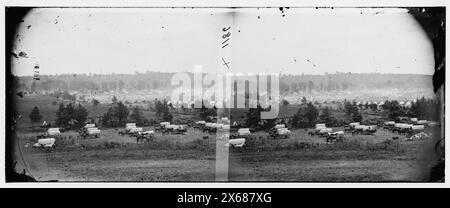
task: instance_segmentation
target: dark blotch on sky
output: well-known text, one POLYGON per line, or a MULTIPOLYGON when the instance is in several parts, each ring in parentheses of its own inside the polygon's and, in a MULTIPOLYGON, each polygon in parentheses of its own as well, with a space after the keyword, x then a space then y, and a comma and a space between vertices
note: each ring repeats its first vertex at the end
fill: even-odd
POLYGON ((28 58, 28 57, 27 53, 26 53, 22 51, 23 52, 21 52, 17 55, 24 58, 28 58))

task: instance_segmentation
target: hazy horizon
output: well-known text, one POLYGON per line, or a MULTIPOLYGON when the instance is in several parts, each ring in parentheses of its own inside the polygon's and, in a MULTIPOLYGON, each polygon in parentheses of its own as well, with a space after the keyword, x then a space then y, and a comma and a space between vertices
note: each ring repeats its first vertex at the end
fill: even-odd
POLYGON ((278 73, 294 75, 308 74, 315 75, 331 74, 340 71, 347 73, 415 74, 430 75, 434 73, 434 61, 432 45, 420 26, 405 9, 385 8, 369 9, 365 8, 349 9, 340 8, 330 9, 292 8, 281 11, 277 8, 247 8, 239 9, 217 8, 172 9, 140 8, 40 8, 31 10, 19 26, 12 53, 26 52, 26 56, 12 57, 12 73, 19 76, 33 76, 34 66, 39 65, 39 75, 76 74, 129 74, 151 72, 192 72, 195 65, 202 65, 205 73, 229 72, 234 73, 278 73), (232 24, 232 68, 226 72, 220 61, 221 28, 232 24))
MULTIPOLYGON (((317 74, 289 74, 281 73, 281 76, 321 76, 338 75, 342 75, 346 74, 353 75, 402 75, 406 76, 410 75, 419 76, 433 76, 433 74, 419 74, 397 73, 390 73, 368 72, 364 73, 356 72, 339 72, 339 73, 317 74)), ((117 73, 113 72, 109 73, 101 73, 103 74, 97 73, 71 73, 49 74, 40 74, 40 76, 66 76, 81 75, 85 76, 110 75, 136 75, 150 73, 164 73, 168 74, 179 73, 194 73, 192 72, 173 72, 153 71, 145 71, 141 72, 137 72, 139 73, 134 72, 130 73, 117 73)), ((13 76, 22 77, 33 77, 33 75, 15 75, 13 76)), ((247 74, 245 73, 241 73, 245 75, 247 74)))

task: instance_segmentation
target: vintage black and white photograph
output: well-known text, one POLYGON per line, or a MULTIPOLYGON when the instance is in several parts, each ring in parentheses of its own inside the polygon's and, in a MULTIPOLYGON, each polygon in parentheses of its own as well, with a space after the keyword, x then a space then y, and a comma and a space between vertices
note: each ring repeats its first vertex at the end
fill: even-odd
POLYGON ((5 78, 6 104, 5 113, 6 181, 75 182, 357 182, 444 182, 445 26, 445 7, 143 7, 137 8, 115 7, 6 7, 6 63, 5 78))

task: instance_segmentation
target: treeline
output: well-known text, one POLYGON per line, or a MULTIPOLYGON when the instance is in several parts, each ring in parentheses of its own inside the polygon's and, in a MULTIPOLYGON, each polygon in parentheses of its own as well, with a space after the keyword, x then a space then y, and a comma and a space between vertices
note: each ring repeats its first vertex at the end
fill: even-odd
POLYGON ((378 73, 362 74, 340 73, 338 72, 334 74, 316 75, 282 75, 280 83, 280 91, 285 93, 294 92, 309 92, 313 91, 320 92, 343 91, 348 91, 366 89, 391 89, 414 88, 432 88, 432 79, 431 75, 393 74, 380 74, 378 73))
POLYGON ((142 114, 142 110, 139 106, 135 106, 130 109, 124 104, 120 101, 117 101, 117 99, 113 98, 113 106, 109 108, 107 112, 102 116, 100 122, 102 126, 109 127, 123 127, 127 123, 135 123, 139 126, 149 126, 154 124, 160 121, 167 121, 171 122, 173 119, 173 117, 169 110, 170 106, 166 100, 162 101, 155 99, 154 109, 155 111, 156 119, 148 119, 142 114))
POLYGON ((439 98, 433 99, 427 99, 423 97, 422 98, 417 100, 417 101, 412 103, 410 108, 406 108, 401 106, 397 100, 389 101, 385 101, 382 107, 384 110, 388 111, 388 116, 391 120, 395 120, 399 117, 407 116, 408 117, 417 118, 421 120, 425 120, 440 121, 440 103, 439 98))
MULTIPOLYGON (((362 111, 363 105, 359 105, 354 101, 344 101, 342 109, 336 111, 343 111, 345 116, 342 118, 337 118, 332 115, 332 109, 329 107, 325 107, 320 110, 316 105, 304 100, 295 114, 287 118, 267 120, 261 120, 260 116, 260 112, 264 110, 260 107, 248 110, 246 114, 245 123, 246 127, 267 129, 272 127, 276 123, 282 123, 289 124, 294 128, 310 128, 319 123, 325 123, 326 125, 331 127, 342 126, 351 122, 361 122, 374 125, 384 121, 374 120, 367 118, 363 118, 362 111)), ((390 101, 385 101, 381 109, 386 112, 388 119, 399 122, 401 117, 406 117, 417 118, 421 120, 439 121, 440 117, 439 113, 440 105, 439 98, 435 99, 427 99, 423 97, 412 104, 410 108, 403 106, 396 100, 390 101)), ((366 104, 364 109, 371 109, 372 111, 379 110, 376 104, 366 104)))
POLYGON ((308 128, 312 127, 317 123, 324 123, 328 126, 341 126, 347 123, 352 122, 361 122, 363 118, 360 110, 358 107, 356 102, 344 101, 344 110, 346 118, 344 119, 340 119, 333 117, 331 111, 332 111, 330 107, 324 107, 321 111, 311 102, 303 103, 299 109, 296 114, 295 113, 290 121, 290 124, 295 128, 308 128))
POLYGON ((151 90, 167 88, 170 84, 171 73, 147 72, 148 73, 125 74, 119 74, 99 75, 93 74, 89 75, 85 74, 63 75, 55 75, 51 76, 45 75, 41 75, 39 80, 33 80, 33 77, 29 76, 19 77, 14 77, 14 86, 17 90, 33 92, 46 91, 51 91, 57 89, 60 91, 78 91, 82 92, 93 91, 101 92, 119 90, 151 90))
POLYGON ((64 103, 60 103, 58 110, 56 111, 56 115, 55 124, 59 127, 65 128, 68 129, 73 129, 82 127, 87 119, 88 115, 88 111, 80 104, 79 103, 76 107, 73 103, 69 103, 65 106, 64 103))
MULTIPOLYGON (((129 91, 136 90, 146 90, 165 89, 170 87, 170 79, 174 73, 152 72, 145 72, 147 73, 98 75, 94 74, 60 75, 48 76, 42 75, 39 81, 34 81, 32 76, 14 77, 14 87, 19 90, 32 92, 41 91, 50 91, 56 89, 63 91, 94 91, 99 92, 121 90, 125 90, 129 91)), ((430 88, 432 85, 431 75, 411 75, 389 74, 363 74, 337 73, 336 74, 316 75, 282 75, 280 79, 280 91, 287 93, 291 92, 332 91, 341 91, 365 89, 377 89, 416 88, 430 88)))

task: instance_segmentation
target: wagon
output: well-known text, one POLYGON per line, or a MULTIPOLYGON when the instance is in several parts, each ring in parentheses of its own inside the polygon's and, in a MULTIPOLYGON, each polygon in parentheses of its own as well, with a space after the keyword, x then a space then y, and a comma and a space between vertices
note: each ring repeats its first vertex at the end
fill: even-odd
POLYGON ((317 126, 317 123, 316 125, 317 127, 311 131, 308 132, 308 134, 312 136, 316 135, 320 135, 320 131, 323 129, 327 129, 326 128, 325 126, 317 126))
POLYGON ((332 128, 322 128, 324 129, 320 129, 318 133, 319 136, 327 136, 329 132, 330 134, 332 132, 332 128))
POLYGON ((279 128, 273 131, 269 132, 270 136, 272 136, 274 138, 280 137, 284 138, 288 138, 290 136, 291 132, 291 131, 286 128, 279 128))
POLYGON ((47 150, 52 150, 56 148, 55 140, 56 142, 55 138, 46 138, 42 139, 38 139, 37 143, 34 144, 33 147, 38 148, 43 148, 47 150))
POLYGON ((84 138, 88 137, 92 137, 97 138, 100 136, 101 131, 97 128, 96 129, 95 124, 86 124, 86 125, 78 131, 79 135, 84 138))
POLYGON ((245 146, 245 143, 246 139, 244 138, 239 138, 235 139, 230 139, 228 143, 224 145, 229 147, 231 147, 229 146, 236 148, 241 148, 245 146))
POLYGON ((329 133, 326 139, 326 142, 330 144, 336 142, 340 142, 344 141, 345 138, 344 133, 343 131, 337 131, 339 132, 329 133))
POLYGON ((147 131, 143 132, 138 132, 137 137, 136 135, 137 143, 146 143, 153 140, 154 136, 154 131, 147 131))

